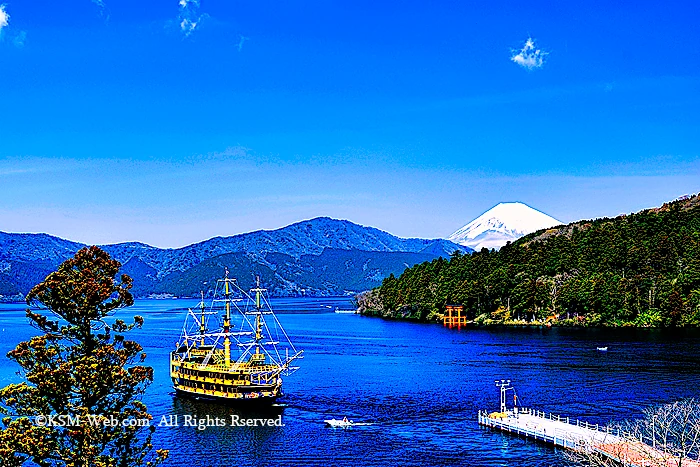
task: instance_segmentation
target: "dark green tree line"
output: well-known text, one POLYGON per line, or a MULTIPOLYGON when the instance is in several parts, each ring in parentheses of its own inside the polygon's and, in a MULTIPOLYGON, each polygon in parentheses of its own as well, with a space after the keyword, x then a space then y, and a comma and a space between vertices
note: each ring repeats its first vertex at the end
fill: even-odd
POLYGON ((454 254, 449 261, 439 259, 406 269, 400 277, 389 276, 374 293, 380 300, 370 301, 376 305, 364 309, 365 313, 383 316, 429 320, 439 317, 446 304, 463 304, 469 318, 482 322, 550 322, 564 324, 616 326, 700 326, 700 196, 693 196, 634 214, 579 222, 531 234, 503 247, 498 251, 483 249, 470 255, 454 254))

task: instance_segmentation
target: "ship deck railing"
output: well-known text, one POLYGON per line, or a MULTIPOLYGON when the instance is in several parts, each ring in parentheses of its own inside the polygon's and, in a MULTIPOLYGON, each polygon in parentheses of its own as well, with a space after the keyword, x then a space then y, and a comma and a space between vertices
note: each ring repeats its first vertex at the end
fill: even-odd
MULTIPOLYGON (((177 364, 185 368, 201 371, 218 371, 227 373, 233 371, 250 370, 254 370, 253 373, 268 371, 272 371, 280 367, 282 365, 270 363, 259 365, 251 365, 246 361, 242 362, 234 361, 233 360, 229 366, 222 362, 209 362, 205 364, 201 362, 181 360, 177 360, 177 364)), ((171 356, 171 360, 175 357, 171 356)))

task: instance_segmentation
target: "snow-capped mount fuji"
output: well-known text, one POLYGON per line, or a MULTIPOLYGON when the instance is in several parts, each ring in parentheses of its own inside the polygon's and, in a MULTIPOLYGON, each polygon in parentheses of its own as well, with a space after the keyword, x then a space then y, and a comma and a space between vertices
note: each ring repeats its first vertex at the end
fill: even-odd
POLYGON ((500 203, 489 210, 452 234, 447 238, 452 242, 478 250, 482 248, 493 249, 498 249, 503 246, 509 241, 513 241, 532 232, 562 224, 560 221, 531 207, 519 202, 511 202, 507 203, 500 203))

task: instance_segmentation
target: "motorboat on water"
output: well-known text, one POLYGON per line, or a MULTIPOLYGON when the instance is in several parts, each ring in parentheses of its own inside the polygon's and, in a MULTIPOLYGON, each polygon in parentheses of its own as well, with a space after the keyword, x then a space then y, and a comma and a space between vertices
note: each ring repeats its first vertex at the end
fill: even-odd
POLYGON ((343 417, 345 418, 339 420, 334 418, 332 419, 324 420, 325 423, 329 426, 335 428, 346 428, 354 426, 355 424, 352 420, 348 420, 347 417, 343 417))
POLYGON ((325 424, 330 427, 337 428, 347 428, 361 426, 366 426, 373 425, 373 423, 367 422, 357 422, 350 420, 346 417, 340 420, 336 419, 332 419, 324 420, 325 424))

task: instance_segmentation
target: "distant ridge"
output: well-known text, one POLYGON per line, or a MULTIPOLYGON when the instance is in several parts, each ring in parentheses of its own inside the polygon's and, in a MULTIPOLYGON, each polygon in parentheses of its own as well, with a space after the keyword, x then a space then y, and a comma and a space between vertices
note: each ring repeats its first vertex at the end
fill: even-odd
MULTIPOLYGON (((442 239, 401 238, 375 228, 362 226, 345 220, 320 217, 295 223, 276 230, 262 230, 226 237, 218 237, 176 249, 163 249, 137 242, 103 245, 103 249, 123 264, 122 270, 135 279, 134 291, 138 297, 154 293, 197 294, 212 271, 207 267, 192 270, 207 261, 225 255, 235 263, 242 280, 251 280, 256 275, 262 274, 270 279, 266 285, 280 295, 310 294, 319 295, 350 293, 364 287, 370 288, 379 284, 385 275, 402 272, 405 267, 442 256, 446 257, 455 251, 470 252, 470 249, 442 239), (322 268, 326 282, 316 281, 308 271, 309 267, 319 275, 317 268, 322 268), (327 251, 348 251, 350 255, 322 255, 327 251), (331 264, 320 264, 317 260, 311 261, 307 257, 327 259, 331 264), (349 264, 336 264, 332 262, 341 257, 349 264), (400 252, 404 255, 388 255, 400 252)), ((45 234, 20 234, 0 232, 0 295, 24 294, 63 261, 85 245, 45 234)))
POLYGON ((508 241, 512 242, 530 233, 562 224, 562 222, 523 203, 516 202, 500 203, 484 213, 449 236, 448 240, 478 251, 482 248, 497 249, 505 245, 508 241))

